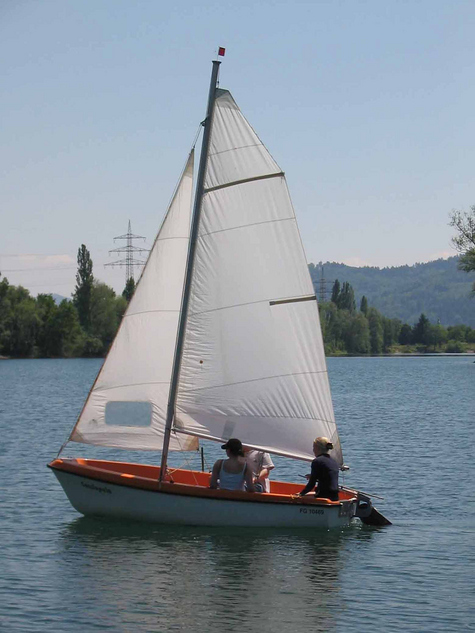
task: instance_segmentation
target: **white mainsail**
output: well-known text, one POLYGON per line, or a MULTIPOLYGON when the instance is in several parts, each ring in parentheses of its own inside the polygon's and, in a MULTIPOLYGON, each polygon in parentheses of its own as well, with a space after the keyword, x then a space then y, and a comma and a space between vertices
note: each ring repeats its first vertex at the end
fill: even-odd
MULTIPOLYGON (((158 450, 162 449, 170 382, 189 241, 193 177, 194 152, 192 151, 174 196, 152 248, 134 295, 123 318, 120 328, 69 440, 79 442, 127 449, 158 450)), ((171 450, 195 450, 198 446, 198 438, 172 435, 170 446, 171 450)))
POLYGON ((312 444, 315 436, 326 435, 335 444, 334 457, 342 463, 341 449, 335 424, 316 300, 284 175, 246 120, 228 91, 217 90, 201 215, 176 404, 175 429, 198 436, 226 439, 233 436, 248 444, 273 452, 305 459, 312 458, 312 444))

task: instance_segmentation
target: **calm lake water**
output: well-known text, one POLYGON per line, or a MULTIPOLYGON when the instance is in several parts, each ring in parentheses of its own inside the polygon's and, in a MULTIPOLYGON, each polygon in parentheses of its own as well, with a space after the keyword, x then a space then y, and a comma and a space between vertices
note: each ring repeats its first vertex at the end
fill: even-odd
MULTIPOLYGON (((375 505, 395 523, 390 528, 373 528, 356 523, 343 531, 322 532, 165 527, 82 518, 74 511, 46 463, 53 458, 70 431, 101 362, 96 359, 12 361, 0 361, 0 546, 0 630, 7 632, 75 631, 154 632, 178 631, 219 632, 396 632, 475 631, 474 560, 475 524, 474 480, 475 368, 474 357, 419 357, 415 358, 332 358, 328 363, 336 414, 346 463, 351 467, 344 483, 386 497, 375 505)), ((308 469, 304 464, 276 458, 275 478, 295 480, 308 469)), ((206 446, 207 462, 212 464, 220 449, 206 446)), ((157 455, 149 454, 145 461, 158 464, 157 455)), ((183 463, 183 456, 173 455, 175 464, 183 463)), ((199 468, 199 460, 194 457, 189 465, 199 468)))

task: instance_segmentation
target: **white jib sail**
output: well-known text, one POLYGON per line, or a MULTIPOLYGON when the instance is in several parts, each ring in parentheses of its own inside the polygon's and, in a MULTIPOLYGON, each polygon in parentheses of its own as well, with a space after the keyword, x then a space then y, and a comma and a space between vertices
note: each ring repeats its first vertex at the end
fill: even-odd
POLYGON ((319 320, 318 308, 294 212, 283 173, 245 119, 228 91, 218 90, 212 129, 203 203, 176 406, 176 424, 185 431, 215 438, 237 437, 244 443, 270 451, 311 460, 314 437, 322 435, 332 438, 335 448, 333 455, 341 464, 342 458, 334 417, 319 320))
MULTIPOLYGON (((152 248, 134 295, 123 318, 120 328, 70 438, 72 441, 127 449, 158 450, 162 449, 170 382, 189 241, 193 175, 193 155, 192 151, 174 197, 152 248)), ((199 446, 196 438, 172 434, 170 446, 171 450, 194 450, 199 446)))

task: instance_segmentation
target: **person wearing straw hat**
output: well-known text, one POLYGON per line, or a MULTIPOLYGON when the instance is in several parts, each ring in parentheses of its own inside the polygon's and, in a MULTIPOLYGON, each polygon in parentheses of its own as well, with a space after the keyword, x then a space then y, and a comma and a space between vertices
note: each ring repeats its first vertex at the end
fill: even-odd
POLYGON ((329 451, 334 447, 327 437, 318 437, 314 440, 313 447, 313 451, 315 458, 312 463, 310 475, 307 475, 308 482, 305 488, 296 496, 304 496, 309 492, 317 485, 315 492, 316 497, 329 499, 333 501, 338 501, 338 486, 339 464, 329 455, 329 451))

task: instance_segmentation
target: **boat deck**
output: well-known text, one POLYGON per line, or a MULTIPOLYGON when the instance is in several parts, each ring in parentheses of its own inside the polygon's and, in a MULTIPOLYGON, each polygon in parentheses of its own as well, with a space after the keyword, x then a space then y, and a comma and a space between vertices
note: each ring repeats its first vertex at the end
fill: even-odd
POLYGON ((339 501, 332 501, 328 499, 315 498, 313 494, 309 494, 304 497, 295 496, 302 488, 302 484, 290 483, 278 481, 271 481, 271 493, 251 493, 243 491, 236 491, 213 489, 209 489, 210 473, 183 469, 169 469, 165 480, 159 483, 160 467, 154 465, 75 458, 67 459, 55 459, 48 466, 54 470, 59 470, 100 482, 176 495, 195 496, 210 498, 219 498, 261 503, 292 503, 316 506, 339 506, 341 502, 353 500, 357 493, 349 490, 340 490, 339 501))

